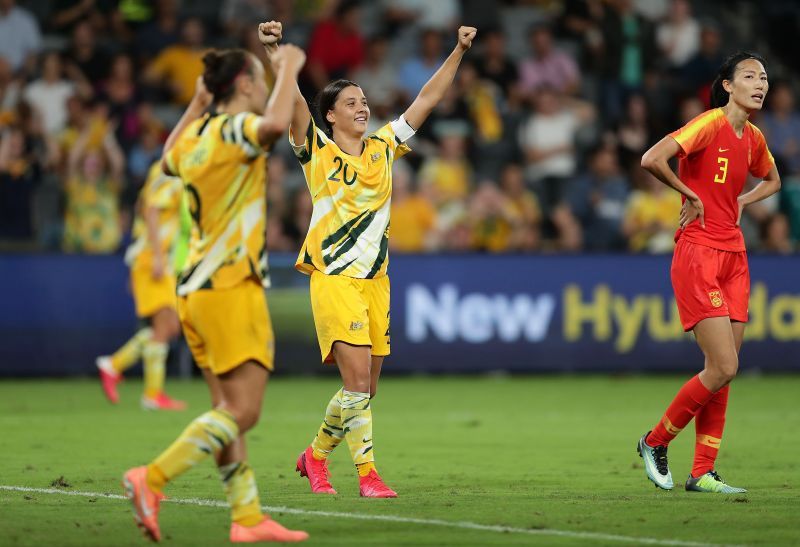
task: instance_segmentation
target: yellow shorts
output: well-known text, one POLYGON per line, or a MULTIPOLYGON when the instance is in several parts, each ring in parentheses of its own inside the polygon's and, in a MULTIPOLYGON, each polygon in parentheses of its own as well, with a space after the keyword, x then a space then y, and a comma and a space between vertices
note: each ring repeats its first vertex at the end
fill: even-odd
POLYGON ((323 363, 333 363, 332 346, 337 340, 356 346, 371 346, 373 356, 386 356, 390 354, 390 284, 388 276, 371 279, 360 279, 337 275, 327 275, 316 270, 311 274, 310 290, 312 310, 323 363))
POLYGON ((269 370, 273 370, 274 352, 274 336, 264 290, 260 283, 252 277, 230 288, 199 290, 178 298, 178 311, 185 338, 199 367, 209 369, 214 375, 221 375, 252 359, 269 370))
POLYGON ((158 280, 153 278, 151 264, 140 261, 136 261, 130 269, 130 280, 137 318, 145 319, 150 317, 163 308, 176 309, 176 280, 171 272, 167 272, 158 280))

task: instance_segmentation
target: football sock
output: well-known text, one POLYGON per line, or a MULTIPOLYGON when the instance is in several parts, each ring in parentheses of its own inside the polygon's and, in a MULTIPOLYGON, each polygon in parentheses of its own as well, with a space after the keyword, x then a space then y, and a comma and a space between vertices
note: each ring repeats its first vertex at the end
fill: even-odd
POLYGON ((145 342, 151 338, 152 334, 152 328, 146 327, 136 332, 128 341, 111 356, 111 360, 112 366, 117 373, 121 373, 134 365, 139 360, 142 355, 145 342))
POLYGON ((356 466, 370 462, 374 462, 374 458, 372 438, 372 416, 370 406, 370 393, 353 392, 342 389, 341 416, 344 435, 350 450, 353 461, 356 466))
POLYGON ((142 353, 144 368, 144 396, 151 398, 155 398, 163 391, 165 376, 165 366, 169 348, 167 343, 150 340, 144 344, 144 348, 142 353))
POLYGON ((356 465, 359 477, 363 477, 368 475, 371 471, 376 470, 374 462, 368 462, 356 465))
POLYGON ((695 375, 682 387, 668 408, 661 420, 653 429, 646 439, 646 443, 650 446, 666 446, 689 422, 702 407, 710 400, 713 395, 700 381, 699 375, 695 375))
POLYGON ((319 460, 327 458, 330 454, 340 443, 344 437, 342 425, 342 389, 340 389, 332 398, 328 404, 325 417, 314 439, 311 444, 314 458, 319 460))
POLYGON ((715 462, 719 449, 725 423, 725 418, 729 394, 729 385, 726 385, 714 394, 708 402, 697 414, 695 418, 696 439, 694 460, 692 472, 692 476, 696 478, 714 469, 715 462))
POLYGON ((254 472, 247 462, 242 461, 228 464, 218 467, 231 512, 232 521, 245 526, 254 526, 260 523, 263 519, 254 472))
POLYGON ((149 487, 156 492, 160 492, 166 483, 194 466, 209 456, 220 451, 223 447, 228 445, 236 439, 239 433, 239 427, 231 414, 223 410, 211 410, 192 421, 175 441, 149 465, 146 479, 149 487))

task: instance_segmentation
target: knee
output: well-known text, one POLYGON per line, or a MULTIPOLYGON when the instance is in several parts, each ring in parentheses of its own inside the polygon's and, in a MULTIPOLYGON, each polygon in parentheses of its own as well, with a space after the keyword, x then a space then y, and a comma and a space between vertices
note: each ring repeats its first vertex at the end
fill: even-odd
POLYGON ((260 416, 260 408, 253 405, 232 405, 223 403, 223 407, 233 416, 239 428, 239 433, 241 434, 253 428, 258 423, 260 416))
POLYGON ((720 381, 724 385, 732 381, 735 377, 738 371, 738 356, 734 354, 716 362, 715 368, 720 381))

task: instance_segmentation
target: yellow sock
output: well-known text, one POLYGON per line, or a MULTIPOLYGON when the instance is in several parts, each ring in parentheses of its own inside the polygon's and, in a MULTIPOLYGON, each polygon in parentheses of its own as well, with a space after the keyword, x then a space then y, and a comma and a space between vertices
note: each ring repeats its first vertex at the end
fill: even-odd
POLYGON ((260 506, 258 491, 253 470, 245 461, 223 465, 219 467, 220 474, 231 511, 232 521, 245 526, 254 526, 260 523, 264 518, 260 506))
POLYGON ((142 353, 144 368, 144 395, 150 398, 154 398, 162 392, 164 387, 165 371, 165 366, 169 348, 168 344, 149 340, 144 344, 144 348, 142 353))
POLYGON ((111 360, 112 366, 116 372, 121 373, 134 365, 141 357, 145 342, 151 338, 152 334, 152 329, 145 327, 136 332, 128 341, 111 356, 111 360))
POLYGON ((374 462, 368 462, 356 465, 359 476, 362 477, 366 476, 372 471, 376 469, 374 462))
POLYGON ((326 459, 329 455, 344 438, 344 433, 342 427, 342 408, 341 404, 342 390, 340 389, 333 397, 328 404, 325 417, 316 436, 311 444, 314 458, 319 459, 326 459))
POLYGON ((343 390, 341 406, 342 410, 341 414, 344 436, 349 447, 354 464, 359 465, 374 461, 372 438, 372 416, 370 406, 370 394, 343 390))
POLYGON ((174 442, 148 466, 147 484, 155 491, 159 491, 163 485, 194 466, 209 456, 220 451, 223 447, 228 445, 238 437, 239 429, 232 415, 224 410, 211 410, 193 420, 174 442), (161 472, 160 478, 156 472, 161 472))

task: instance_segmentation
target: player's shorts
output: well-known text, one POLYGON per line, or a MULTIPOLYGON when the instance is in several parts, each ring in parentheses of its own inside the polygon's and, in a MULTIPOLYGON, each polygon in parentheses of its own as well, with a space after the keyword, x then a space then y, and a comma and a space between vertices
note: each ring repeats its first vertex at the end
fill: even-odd
POLYGON ((157 280, 152 277, 152 263, 138 260, 133 263, 130 272, 130 281, 137 317, 141 319, 149 318, 162 309, 167 308, 175 310, 176 306, 176 281, 172 273, 166 272, 157 280))
POLYGON ((264 289, 256 279, 249 278, 230 288, 197 290, 185 296, 178 296, 178 311, 185 338, 196 362, 201 368, 208 369, 215 375, 221 375, 251 360, 257 362, 269 370, 273 370, 274 352, 274 337, 264 289))
POLYGON ((324 363, 334 363, 332 349, 334 342, 340 341, 355 346, 371 346, 373 356, 388 356, 390 352, 390 284, 388 276, 371 279, 360 279, 337 275, 327 275, 316 270, 311 274, 310 289, 312 309, 322 359, 324 363))
POLYGON ((679 239, 675 247, 671 269, 671 277, 680 317, 684 330, 691 331, 699 321, 712 317, 728 316, 732 321, 747 322, 750 287, 750 278, 746 252, 734 252, 721 250, 679 239))

